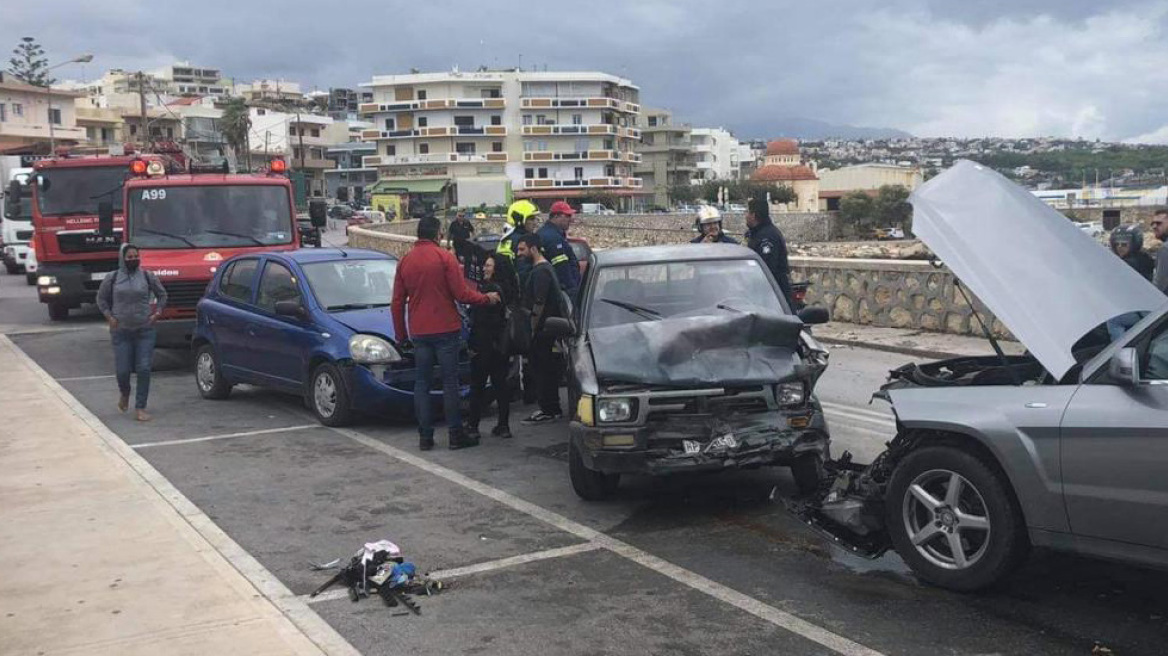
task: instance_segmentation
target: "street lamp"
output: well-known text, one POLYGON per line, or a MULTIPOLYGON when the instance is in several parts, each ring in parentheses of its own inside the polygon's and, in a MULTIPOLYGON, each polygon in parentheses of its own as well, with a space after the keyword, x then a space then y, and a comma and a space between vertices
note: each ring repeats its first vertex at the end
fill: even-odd
MULTIPOLYGON (((48 96, 48 108, 47 115, 49 126, 50 145, 49 154, 52 155, 55 151, 55 144, 54 125, 52 113, 52 94, 51 85, 46 81, 44 87, 48 96)), ((92 62, 94 55, 87 53, 49 67, 44 71, 47 73, 53 70, 66 65, 76 63, 87 63, 92 62)))

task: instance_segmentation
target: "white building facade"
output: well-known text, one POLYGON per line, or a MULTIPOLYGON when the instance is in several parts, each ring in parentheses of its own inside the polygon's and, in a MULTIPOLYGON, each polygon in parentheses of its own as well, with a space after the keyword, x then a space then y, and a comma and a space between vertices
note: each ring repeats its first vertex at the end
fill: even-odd
POLYGON ((711 180, 731 180, 740 178, 739 153, 739 141, 727 130, 720 128, 693 128, 691 132, 691 140, 696 162, 696 171, 693 182, 698 183, 711 180))
POLYGON ((374 124, 362 134, 364 140, 376 143, 378 153, 365 158, 365 166, 377 168, 381 183, 407 189, 435 189, 435 181, 447 180, 446 201, 461 206, 504 204, 514 198, 561 200, 604 194, 631 200, 640 192, 640 182, 631 171, 639 158, 632 146, 641 137, 637 127, 639 89, 628 80, 602 73, 584 72, 455 71, 444 73, 379 76, 361 86, 373 92, 373 102, 360 104, 361 116, 374 124))

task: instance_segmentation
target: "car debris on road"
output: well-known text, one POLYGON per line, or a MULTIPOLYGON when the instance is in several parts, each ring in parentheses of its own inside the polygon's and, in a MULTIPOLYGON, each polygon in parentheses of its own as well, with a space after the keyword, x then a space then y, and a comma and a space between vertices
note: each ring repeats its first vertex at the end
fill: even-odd
MULTIPOLYGON (((343 583, 347 586, 351 601, 356 602, 372 593, 378 594, 389 607, 403 606, 414 614, 421 614, 421 607, 412 599, 411 595, 435 595, 443 589, 442 582, 418 575, 416 565, 406 562, 399 547, 389 540, 380 540, 375 542, 367 543, 352 557, 347 565, 309 595, 314 598, 336 584, 343 583)), ((324 565, 313 565, 314 570, 330 569, 340 564, 340 559, 324 565)))

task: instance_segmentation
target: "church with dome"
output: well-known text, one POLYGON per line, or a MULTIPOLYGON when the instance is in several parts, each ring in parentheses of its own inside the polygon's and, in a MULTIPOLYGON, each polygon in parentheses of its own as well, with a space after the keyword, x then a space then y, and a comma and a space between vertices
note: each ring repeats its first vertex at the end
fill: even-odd
POLYGON ((763 163, 751 176, 752 181, 777 186, 786 186, 793 190, 797 198, 795 202, 772 206, 772 211, 789 212, 815 212, 819 210, 819 180, 816 162, 802 162, 800 149, 797 141, 793 139, 778 139, 768 143, 764 156, 763 163))

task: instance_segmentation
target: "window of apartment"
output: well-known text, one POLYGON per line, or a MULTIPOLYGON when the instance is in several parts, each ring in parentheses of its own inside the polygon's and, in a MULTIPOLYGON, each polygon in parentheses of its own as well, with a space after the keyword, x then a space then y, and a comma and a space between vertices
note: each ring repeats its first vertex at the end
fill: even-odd
POLYGON ((455 144, 456 152, 459 154, 468 155, 475 154, 475 144, 472 142, 459 142, 455 144))
POLYGON ((481 89, 481 97, 485 99, 488 98, 501 98, 501 89, 481 89))
POLYGON ((136 136, 138 131, 138 125, 134 124, 130 124, 129 129, 130 127, 130 135, 132 136, 136 136))
POLYGON ((495 153, 503 152, 503 142, 492 142, 492 152, 497 152, 495 153))
POLYGON ((421 101, 422 100, 426 100, 427 98, 427 92, 424 90, 419 90, 416 92, 417 96, 417 100, 421 101))
POLYGON ((548 168, 544 167, 540 167, 538 170, 538 178, 543 179, 548 178, 548 168))
POLYGON ((61 109, 57 108, 49 108, 49 118, 50 122, 54 125, 61 125, 62 119, 61 109))
POLYGON ((14 117, 23 117, 23 105, 20 103, 12 103, 12 113, 14 117))
POLYGON ((417 120, 417 124, 419 128, 427 127, 428 123, 428 117, 419 117, 417 120))
POLYGON ((0 122, 3 122, 7 120, 6 111, 6 106, 4 103, 0 103, 0 122))
POLYGON ((457 116, 457 115, 453 117, 455 127, 474 127, 474 116, 457 116))
POLYGON ((498 126, 502 125, 502 117, 499 115, 492 115, 490 118, 490 124, 493 126, 498 126))
POLYGON ((394 118, 388 118, 384 120, 385 131, 394 131, 396 128, 396 122, 394 118))
POLYGON ((257 108, 259 109, 256 109, 257 115, 261 116, 266 115, 266 110, 261 108, 257 108))
POLYGON ((396 146, 391 144, 386 146, 385 153, 388 156, 396 156, 396 146))
POLYGON ((549 147, 548 145, 548 141, 544 140, 537 141, 537 149, 540 151, 548 151, 549 147))
POLYGON ((524 114, 522 117, 522 125, 531 125, 533 121, 532 115, 528 114, 524 114))
POLYGON ((536 117, 536 125, 547 125, 555 123, 553 122, 549 122, 546 115, 538 114, 536 117))
POLYGON ((577 180, 582 180, 584 177, 584 167, 574 167, 574 178, 577 180))
POLYGON ((571 119, 573 125, 579 125, 583 124, 582 114, 572 114, 571 119))
POLYGON ((418 149, 419 154, 429 154, 430 150, 429 148, 429 144, 425 143, 421 143, 423 144, 419 144, 418 149))
POLYGON ((604 149, 609 150, 615 150, 615 143, 613 139, 604 139, 604 149))
POLYGON ((607 165, 605 168, 605 177, 615 177, 615 165, 607 165))
POLYGON ((314 128, 312 129, 311 130, 311 136, 314 137, 320 137, 320 131, 318 128, 314 128))
POLYGON ((523 140, 523 148, 524 152, 530 152, 535 150, 535 142, 531 140, 523 140))
POLYGON ((535 177, 534 174, 534 169, 532 168, 525 168, 524 171, 525 171, 524 176, 527 179, 532 179, 535 177))
POLYGON ((658 124, 658 117, 656 116, 649 116, 648 119, 648 126, 653 127, 657 126, 658 124))
MULTIPOLYGON (((173 139, 174 137, 174 131, 172 127, 167 127, 166 130, 166 135, 168 139, 173 139)), ((59 124, 59 119, 58 117, 57 123, 59 124)))

